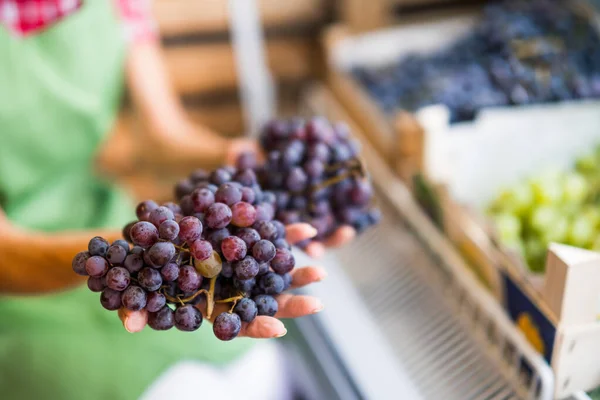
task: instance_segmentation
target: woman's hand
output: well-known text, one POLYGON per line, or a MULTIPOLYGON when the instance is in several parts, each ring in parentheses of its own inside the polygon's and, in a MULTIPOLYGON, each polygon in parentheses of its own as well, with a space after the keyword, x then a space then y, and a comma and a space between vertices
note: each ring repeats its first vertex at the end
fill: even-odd
MULTIPOLYGON (((319 299, 309 296, 284 293, 276 296, 279 307, 275 317, 263 316, 258 316, 249 324, 244 323, 239 336, 243 336, 255 338, 272 338, 284 336, 287 331, 279 318, 296 318, 316 313, 323 309, 323 305, 319 299)), ((326 272, 320 267, 295 268, 292 272, 292 288, 299 288, 323 280, 326 276, 326 272)), ((137 332, 142 330, 147 322, 147 311, 134 312, 124 309, 120 309, 119 314, 125 328, 130 332, 137 332)), ((291 243, 296 243, 316 236, 316 230, 308 224, 301 223, 287 226, 287 240, 291 243)), ((218 304, 212 315, 214 317, 229 309, 229 305, 218 304)))

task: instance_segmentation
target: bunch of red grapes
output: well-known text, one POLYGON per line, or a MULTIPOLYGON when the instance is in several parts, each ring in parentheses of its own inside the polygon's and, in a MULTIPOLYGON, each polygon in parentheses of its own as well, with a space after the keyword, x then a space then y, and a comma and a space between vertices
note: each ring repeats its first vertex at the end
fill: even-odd
POLYGON ((358 142, 350 137, 350 132, 347 125, 342 123, 332 124, 324 118, 314 118, 308 121, 297 119, 286 121, 274 121, 267 126, 261 138, 261 143, 267 158, 266 163, 256 169, 262 187, 273 192, 275 197, 276 218, 286 225, 301 221, 311 223, 318 231, 317 240, 325 239, 343 225, 351 226, 359 233, 380 220, 380 211, 373 206, 373 190, 359 157, 360 146, 358 142))
POLYGON ((266 130, 262 141, 268 157, 265 165, 258 165, 253 155, 245 154, 239 157, 236 168, 226 166, 210 173, 198 169, 175 187, 177 201, 160 205, 149 199, 136 207, 137 220, 128 224, 123 230, 124 240, 118 240, 111 244, 101 237, 92 238, 86 250, 75 255, 72 266, 77 274, 88 276, 88 289, 100 293, 100 303, 108 310, 124 309, 148 312, 148 325, 154 330, 167 330, 173 327, 183 331, 197 331, 203 320, 202 308, 210 319, 218 304, 224 310, 213 321, 214 335, 222 340, 231 340, 239 334, 243 322, 252 322, 257 315, 274 316, 279 308, 275 296, 291 287, 291 273, 296 263, 286 238, 285 225, 302 221, 309 222, 318 229, 318 240, 328 237, 338 226, 348 224, 361 231, 379 219, 378 211, 371 206, 372 190, 358 157, 358 147, 349 137, 347 129, 341 125, 332 126, 325 120, 315 119, 306 123, 298 121, 271 123, 266 130))

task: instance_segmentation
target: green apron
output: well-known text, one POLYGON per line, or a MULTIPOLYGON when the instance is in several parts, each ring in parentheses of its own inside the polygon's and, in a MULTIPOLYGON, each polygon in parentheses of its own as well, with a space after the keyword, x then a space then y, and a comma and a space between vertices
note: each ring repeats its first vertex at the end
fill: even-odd
MULTIPOLYGON (((95 153, 114 121, 122 90, 125 49, 121 30, 111 8, 113 1, 87 0, 81 10, 43 33, 24 39, 16 39, 0 26, 0 205, 15 224, 50 232, 68 229, 111 227, 118 228, 133 218, 131 203, 124 194, 94 175, 92 166, 95 153)), ((4 400, 20 399, 99 400, 136 399, 168 367, 184 359, 220 363, 227 362, 241 354, 250 345, 244 338, 224 343, 215 338, 208 323, 195 333, 172 331, 156 333, 149 328, 138 334, 126 333, 115 312, 104 311, 99 302, 99 295, 83 287, 74 290, 48 295, 28 297, 0 297, 0 398, 4 400)))

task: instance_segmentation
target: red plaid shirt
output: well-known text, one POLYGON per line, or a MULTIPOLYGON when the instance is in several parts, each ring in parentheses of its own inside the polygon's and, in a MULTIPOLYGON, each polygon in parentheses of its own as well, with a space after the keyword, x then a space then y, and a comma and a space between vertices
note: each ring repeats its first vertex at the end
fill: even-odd
MULTIPOLYGON (((4 25, 11 31, 20 36, 25 36, 40 32, 81 9, 83 0, 0 0, 0 25, 4 25)), ((124 25, 124 30, 128 40, 139 41, 156 38, 156 29, 151 12, 151 0, 113 0, 124 25)), ((107 0, 85 0, 89 1, 109 1, 107 0)))

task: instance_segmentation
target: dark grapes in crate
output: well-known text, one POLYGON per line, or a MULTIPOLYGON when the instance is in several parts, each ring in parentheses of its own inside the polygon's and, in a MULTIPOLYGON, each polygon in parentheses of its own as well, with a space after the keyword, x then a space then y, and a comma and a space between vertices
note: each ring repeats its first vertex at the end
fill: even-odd
POLYGON ((579 99, 600 98, 600 38, 591 13, 587 16, 571 2, 559 2, 551 0, 507 0, 487 4, 473 29, 450 45, 433 53, 425 54, 408 54, 393 64, 375 68, 354 68, 353 75, 387 113, 400 109, 412 111, 434 104, 444 104, 450 109, 450 122, 471 121, 480 109, 496 106, 522 105, 579 99))

